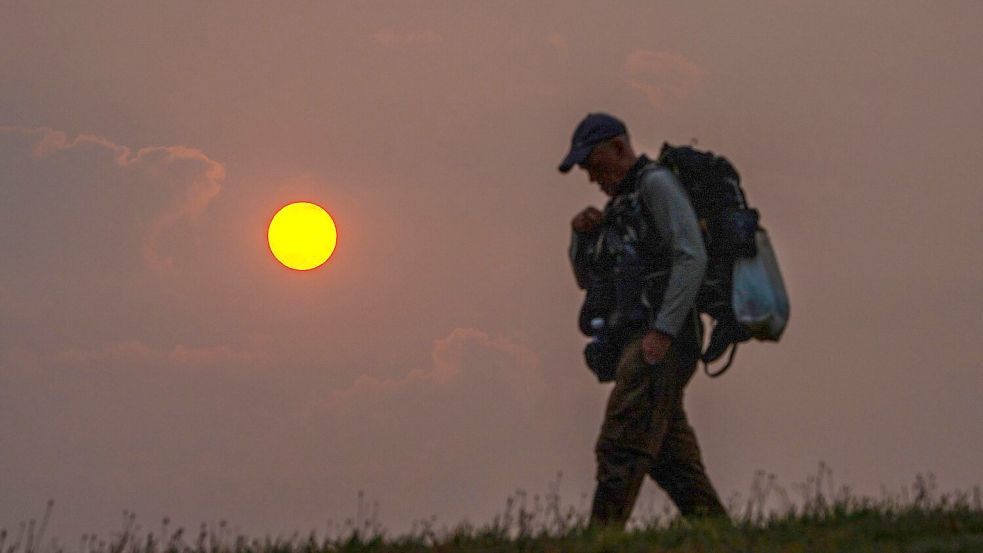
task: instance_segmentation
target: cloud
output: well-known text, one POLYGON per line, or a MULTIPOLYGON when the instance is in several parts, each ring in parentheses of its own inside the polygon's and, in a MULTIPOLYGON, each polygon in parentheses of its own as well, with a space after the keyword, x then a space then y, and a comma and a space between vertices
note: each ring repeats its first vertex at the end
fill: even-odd
POLYGON ((497 509, 505 494, 519 485, 539 485, 564 463, 543 446, 543 436, 555 436, 569 418, 560 416, 567 404, 545 380, 538 354, 524 345, 471 328, 458 328, 434 342, 431 366, 407 372, 403 377, 388 379, 361 376, 347 389, 310 402, 300 417, 290 425, 291 442, 307 446, 293 448, 292 469, 313 476, 322 474, 360 484, 388 505, 388 511, 403 521, 427 512, 486 519, 492 515, 487 498, 493 498, 497 509))
POLYGON ((228 345, 190 346, 179 344, 170 348, 153 347, 138 340, 131 340, 111 344, 94 349, 72 348, 43 352, 34 351, 23 348, 11 348, 0 352, 0 368, 6 371, 13 371, 24 368, 43 368, 54 376, 59 371, 112 370, 117 367, 123 370, 134 370, 163 369, 174 371, 222 370, 266 367, 270 361, 270 353, 261 348, 255 349, 237 349, 228 345))
POLYGON ((388 28, 376 32, 370 35, 375 42, 387 48, 402 46, 417 46, 421 45, 426 46, 437 44, 443 41, 443 36, 432 29, 428 29, 416 31, 398 31, 392 28, 388 28))
POLYGON ((237 480, 238 457, 245 458, 268 438, 265 428, 281 407, 273 398, 268 356, 262 350, 240 349, 226 345, 158 347, 139 341, 125 341, 88 349, 72 348, 46 352, 27 348, 10 348, 0 354, 0 441, 19 445, 0 460, 0 470, 19 481, 9 492, 22 500, 0 508, 0 526, 23 515, 24 499, 37 496, 54 498, 73 534, 92 528, 105 532, 121 508, 138 508, 144 513, 163 508, 179 514, 195 513, 194 503, 215 507, 201 487, 211 488, 227 474, 237 480), (176 508, 187 497, 193 497, 192 505, 176 508), (75 501, 80 497, 91 497, 91 504, 75 501))
MULTIPOLYGON (((26 144, 34 157, 41 160, 66 157, 78 163, 76 167, 65 167, 66 171, 60 175, 62 182, 52 184, 77 189, 95 202, 87 205, 98 209, 96 202, 112 203, 111 197, 130 192, 130 197, 137 201, 151 199, 149 217, 141 222, 142 256, 148 266, 158 269, 170 267, 174 260, 160 252, 160 243, 164 234, 180 222, 195 220, 219 193, 225 178, 225 167, 199 150, 180 145, 143 147, 135 152, 130 148, 91 134, 81 134, 72 139, 64 132, 47 128, 33 128, 0 126, 0 133, 6 145, 10 140, 26 144), (123 182, 115 189, 107 182, 86 181, 85 168, 101 174, 115 166, 121 174, 123 182), (122 190, 124 186, 147 188, 143 190, 122 190)), ((29 187, 26 180, 11 185, 29 187)), ((138 206, 121 206, 125 209, 138 206)))
POLYGON ((547 41, 554 51, 560 63, 565 65, 569 60, 569 46, 567 40, 562 34, 555 32, 548 34, 547 41))
POLYGON ((656 52, 644 50, 637 50, 629 54, 622 68, 621 75, 622 80, 632 87, 639 90, 648 98, 652 105, 658 108, 664 107, 671 100, 684 98, 691 94, 704 79, 706 71, 680 54, 668 52, 656 52))
POLYGON ((333 514, 347 513, 357 489, 382 502, 385 521, 408 521, 431 511, 452 522, 466 516, 487 521, 517 485, 538 489, 564 464, 542 447, 543 436, 557 436, 554 426, 570 419, 558 415, 556 391, 545 384, 538 354, 524 345, 471 328, 458 328, 433 343, 431 366, 408 371, 402 377, 387 379, 362 376, 344 391, 319 393, 296 374, 282 371, 263 349, 216 346, 159 348, 135 340, 87 350, 77 348, 45 353, 18 348, 0 354, 0 441, 20 444, 17 452, 0 460, 0 469, 35 494, 51 494, 69 517, 90 529, 105 529, 122 507, 144 513, 171 508, 186 516, 222 517, 255 527, 295 528, 318 524, 333 514), (75 498, 89 498, 99 507, 82 513, 75 498), (50 411, 39 424, 30 424, 44 410, 50 411), (76 468, 71 471, 58 470, 65 462, 76 468))
POLYGON ((418 386, 434 386, 451 389, 469 385, 482 378, 498 380, 515 392, 509 397, 516 397, 528 408, 532 407, 537 395, 544 388, 538 355, 530 349, 502 338, 493 338, 483 331, 470 328, 456 328, 447 336, 435 342, 432 354, 433 366, 429 368, 412 370, 405 377, 394 379, 381 379, 369 376, 360 376, 351 388, 341 391, 336 396, 337 401, 354 401, 373 400, 368 396, 404 394, 418 386))
POLYGON ((3 169, 3 186, 0 204, 0 252, 5 257, 0 273, 0 348, 27 344, 52 351, 66 347, 140 340, 146 343, 166 343, 167 337, 194 325, 181 304, 200 300, 213 283, 205 281, 214 274, 215 243, 204 215, 221 192, 226 168, 199 150, 182 145, 156 146, 134 149, 91 134, 72 136, 55 129, 2 126, 0 130, 0 165, 3 169))

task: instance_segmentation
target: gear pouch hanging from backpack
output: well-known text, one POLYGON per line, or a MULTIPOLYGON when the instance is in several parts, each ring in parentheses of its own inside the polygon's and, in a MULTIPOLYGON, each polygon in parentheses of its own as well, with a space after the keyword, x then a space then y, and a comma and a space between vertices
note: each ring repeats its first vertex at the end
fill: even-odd
POLYGON ((755 238, 757 253, 754 257, 743 257, 736 259, 733 271, 732 303, 737 320, 751 332, 753 337, 759 340, 778 341, 786 326, 789 316, 789 301, 774 252, 767 234, 763 228, 758 228, 755 238))

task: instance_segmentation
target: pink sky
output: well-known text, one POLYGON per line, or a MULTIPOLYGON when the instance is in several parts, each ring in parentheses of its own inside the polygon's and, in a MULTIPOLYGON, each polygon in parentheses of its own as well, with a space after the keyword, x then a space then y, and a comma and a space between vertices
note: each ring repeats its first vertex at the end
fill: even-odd
POLYGON ((839 481, 871 495, 908 484, 918 472, 933 471, 944 490, 980 484, 983 369, 978 354, 983 325, 983 221, 983 111, 979 3, 872 3, 852 7, 756 2, 728 5, 427 3, 279 4, 209 3, 44 5, 25 2, 5 6, 0 33, 0 433, 0 528, 40 515, 48 498, 57 502, 50 532, 72 544, 82 532, 115 532, 124 508, 152 529, 166 514, 182 526, 224 519, 252 535, 319 529, 355 514, 358 490, 379 503, 382 524, 399 533, 419 518, 487 523, 517 487, 541 494, 561 470, 563 502, 577 505, 593 488, 593 448, 607 392, 584 367, 575 319, 581 297, 565 259, 572 214, 605 198, 582 176, 556 172, 575 123, 589 111, 606 110, 626 120, 637 148, 654 154, 663 140, 689 142, 726 154, 736 164, 777 250, 792 301, 792 321, 781 343, 743 346, 732 371, 717 381, 698 375, 688 389, 687 405, 711 476, 724 498, 746 492, 756 469, 775 473, 790 486, 827 461, 839 481), (265 243, 266 224, 280 206, 294 200, 316 201, 331 212, 339 227, 339 248, 326 266, 306 274, 276 264, 265 243))

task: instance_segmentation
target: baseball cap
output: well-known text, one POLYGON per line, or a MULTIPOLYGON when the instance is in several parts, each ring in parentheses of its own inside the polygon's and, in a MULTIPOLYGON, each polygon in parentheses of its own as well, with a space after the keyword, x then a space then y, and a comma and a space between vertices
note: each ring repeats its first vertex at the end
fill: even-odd
POLYGON ((589 155, 593 147, 603 141, 627 133, 624 123, 618 119, 608 114, 599 112, 597 113, 589 113, 577 126, 572 137, 570 150, 558 168, 561 173, 566 173, 576 164, 583 163, 589 155))

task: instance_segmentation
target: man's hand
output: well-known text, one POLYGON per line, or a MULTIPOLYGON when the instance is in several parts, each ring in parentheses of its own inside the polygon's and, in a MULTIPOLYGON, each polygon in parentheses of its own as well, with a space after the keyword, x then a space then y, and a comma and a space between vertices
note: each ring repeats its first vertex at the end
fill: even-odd
POLYGON ((572 229, 579 232, 589 232, 593 230, 602 222, 603 216, 602 212, 593 206, 591 206, 586 208, 575 216, 572 221, 572 229))
POLYGON ((646 363, 651 365, 662 362, 664 360, 672 342, 672 337, 656 330, 651 330, 642 338, 642 348, 643 358, 646 363))

